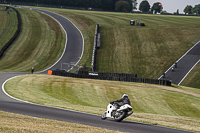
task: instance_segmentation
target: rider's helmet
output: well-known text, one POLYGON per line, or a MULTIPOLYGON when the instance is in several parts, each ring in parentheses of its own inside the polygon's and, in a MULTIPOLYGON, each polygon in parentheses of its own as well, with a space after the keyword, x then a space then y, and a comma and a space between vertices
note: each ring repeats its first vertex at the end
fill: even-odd
POLYGON ((127 97, 129 96, 127 94, 123 94, 122 98, 127 97))

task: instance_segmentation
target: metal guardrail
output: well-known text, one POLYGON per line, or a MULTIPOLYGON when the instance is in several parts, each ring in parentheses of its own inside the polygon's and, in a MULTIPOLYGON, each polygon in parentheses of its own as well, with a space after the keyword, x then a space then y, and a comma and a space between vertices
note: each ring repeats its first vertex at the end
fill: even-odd
POLYGON ((91 71, 93 71, 93 73, 96 69, 96 60, 97 56, 96 58, 97 54, 97 48, 101 48, 99 47, 101 46, 97 47, 97 43, 101 44, 100 43, 100 38, 98 38, 99 30, 99 24, 97 24, 95 30, 94 44, 93 49, 92 59, 91 66, 91 71))

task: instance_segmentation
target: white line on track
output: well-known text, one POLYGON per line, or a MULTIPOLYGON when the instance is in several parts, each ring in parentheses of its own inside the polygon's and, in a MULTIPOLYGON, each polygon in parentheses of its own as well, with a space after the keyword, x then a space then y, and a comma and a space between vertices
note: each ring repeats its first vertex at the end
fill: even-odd
MULTIPOLYGON (((49 16, 58 22, 64 31, 66 35, 66 41, 64 50, 61 56, 56 63, 55 63, 50 67, 40 72, 36 72, 38 73, 41 73, 48 70, 56 65, 62 58, 66 50, 67 44, 68 39, 66 30, 64 28, 58 20, 51 16, 41 11, 35 10, 39 12, 40 12, 49 16)), ((65 17, 53 12, 49 11, 43 10, 44 11, 52 13, 62 17, 66 19, 72 23, 80 33, 82 37, 83 43, 81 56, 78 61, 77 61, 75 65, 77 65, 80 61, 83 55, 84 49, 84 38, 82 34, 82 33, 78 28, 72 21, 65 17)), ((69 72, 72 68, 68 70, 69 72)))
MULTIPOLYGON (((5 94, 9 97, 15 100, 26 103, 39 106, 44 107, 53 108, 63 110, 74 112, 79 113, 91 115, 96 116, 101 116, 99 115, 93 114, 84 112, 76 111, 62 108, 49 106, 43 105, 38 104, 26 101, 16 98, 8 94, 5 90, 5 85, 8 81, 18 77, 23 75, 17 75, 19 76, 15 76, 8 79, 2 84, 2 89, 5 94)), ((31 75, 29 74, 24 74, 27 75, 31 75)))
POLYGON ((184 77, 178 84, 179 86, 182 82, 193 69, 200 61, 200 60, 197 62, 196 63, 188 72, 184 77))
MULTIPOLYGON (((178 62, 192 50, 199 42, 200 44, 200 41, 198 41, 195 45, 188 50, 181 58, 176 61, 177 62, 178 62)), ((184 80, 189 73, 198 63, 199 61, 192 67, 192 69, 191 68, 190 70, 181 81, 181 82, 180 81, 178 85, 184 80)), ((172 66, 164 73, 167 73, 174 65, 173 63, 172 66)), ((161 79, 163 75, 162 75, 157 79, 160 80, 161 79)))

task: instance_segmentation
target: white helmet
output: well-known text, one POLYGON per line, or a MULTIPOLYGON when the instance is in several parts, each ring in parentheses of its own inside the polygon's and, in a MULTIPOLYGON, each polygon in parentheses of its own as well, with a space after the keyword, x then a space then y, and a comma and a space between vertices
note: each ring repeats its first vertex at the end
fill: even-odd
POLYGON ((127 97, 129 96, 127 94, 123 94, 122 98, 127 97))

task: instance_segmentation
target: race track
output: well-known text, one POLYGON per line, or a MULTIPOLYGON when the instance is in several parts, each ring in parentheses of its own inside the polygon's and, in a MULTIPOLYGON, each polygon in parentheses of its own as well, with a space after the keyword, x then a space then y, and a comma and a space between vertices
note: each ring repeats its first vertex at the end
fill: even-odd
POLYGON ((158 79, 171 80, 173 84, 175 84, 179 85, 185 78, 189 73, 195 66, 200 60, 200 41, 198 42, 189 50, 177 61, 176 60, 177 66, 176 68, 173 64, 165 73, 165 77, 162 76, 158 79), (172 70, 173 67, 173 72, 172 70))
MULTIPOLYGON (((8 79, 15 76, 27 74, 25 73, 0 73, 0 84, 2 85, 2 89, 0 91, 0 110, 3 111, 14 113, 36 117, 50 119, 69 122, 76 123, 93 126, 98 127, 125 132, 146 133, 187 133, 188 131, 179 130, 175 129, 169 128, 153 125, 140 123, 129 121, 116 122, 110 119, 105 120, 101 120, 100 117, 101 116, 84 113, 67 110, 58 108, 50 107, 29 103, 15 99, 12 98, 5 94, 3 90, 3 83, 8 79)), ((76 28, 74 24, 72 23, 67 19, 57 14, 50 12, 46 11, 38 10, 39 11, 49 15, 58 21, 66 32, 67 36, 66 46, 65 51, 59 61, 54 64, 50 69, 60 69, 61 65, 60 67, 61 62, 77 62, 79 61, 81 56, 82 56, 83 46, 84 48, 83 38, 80 31, 76 28)), ((47 70, 46 70, 41 73, 47 73, 48 68, 47 70)), ((70 68, 65 68, 68 69, 70 68)))

